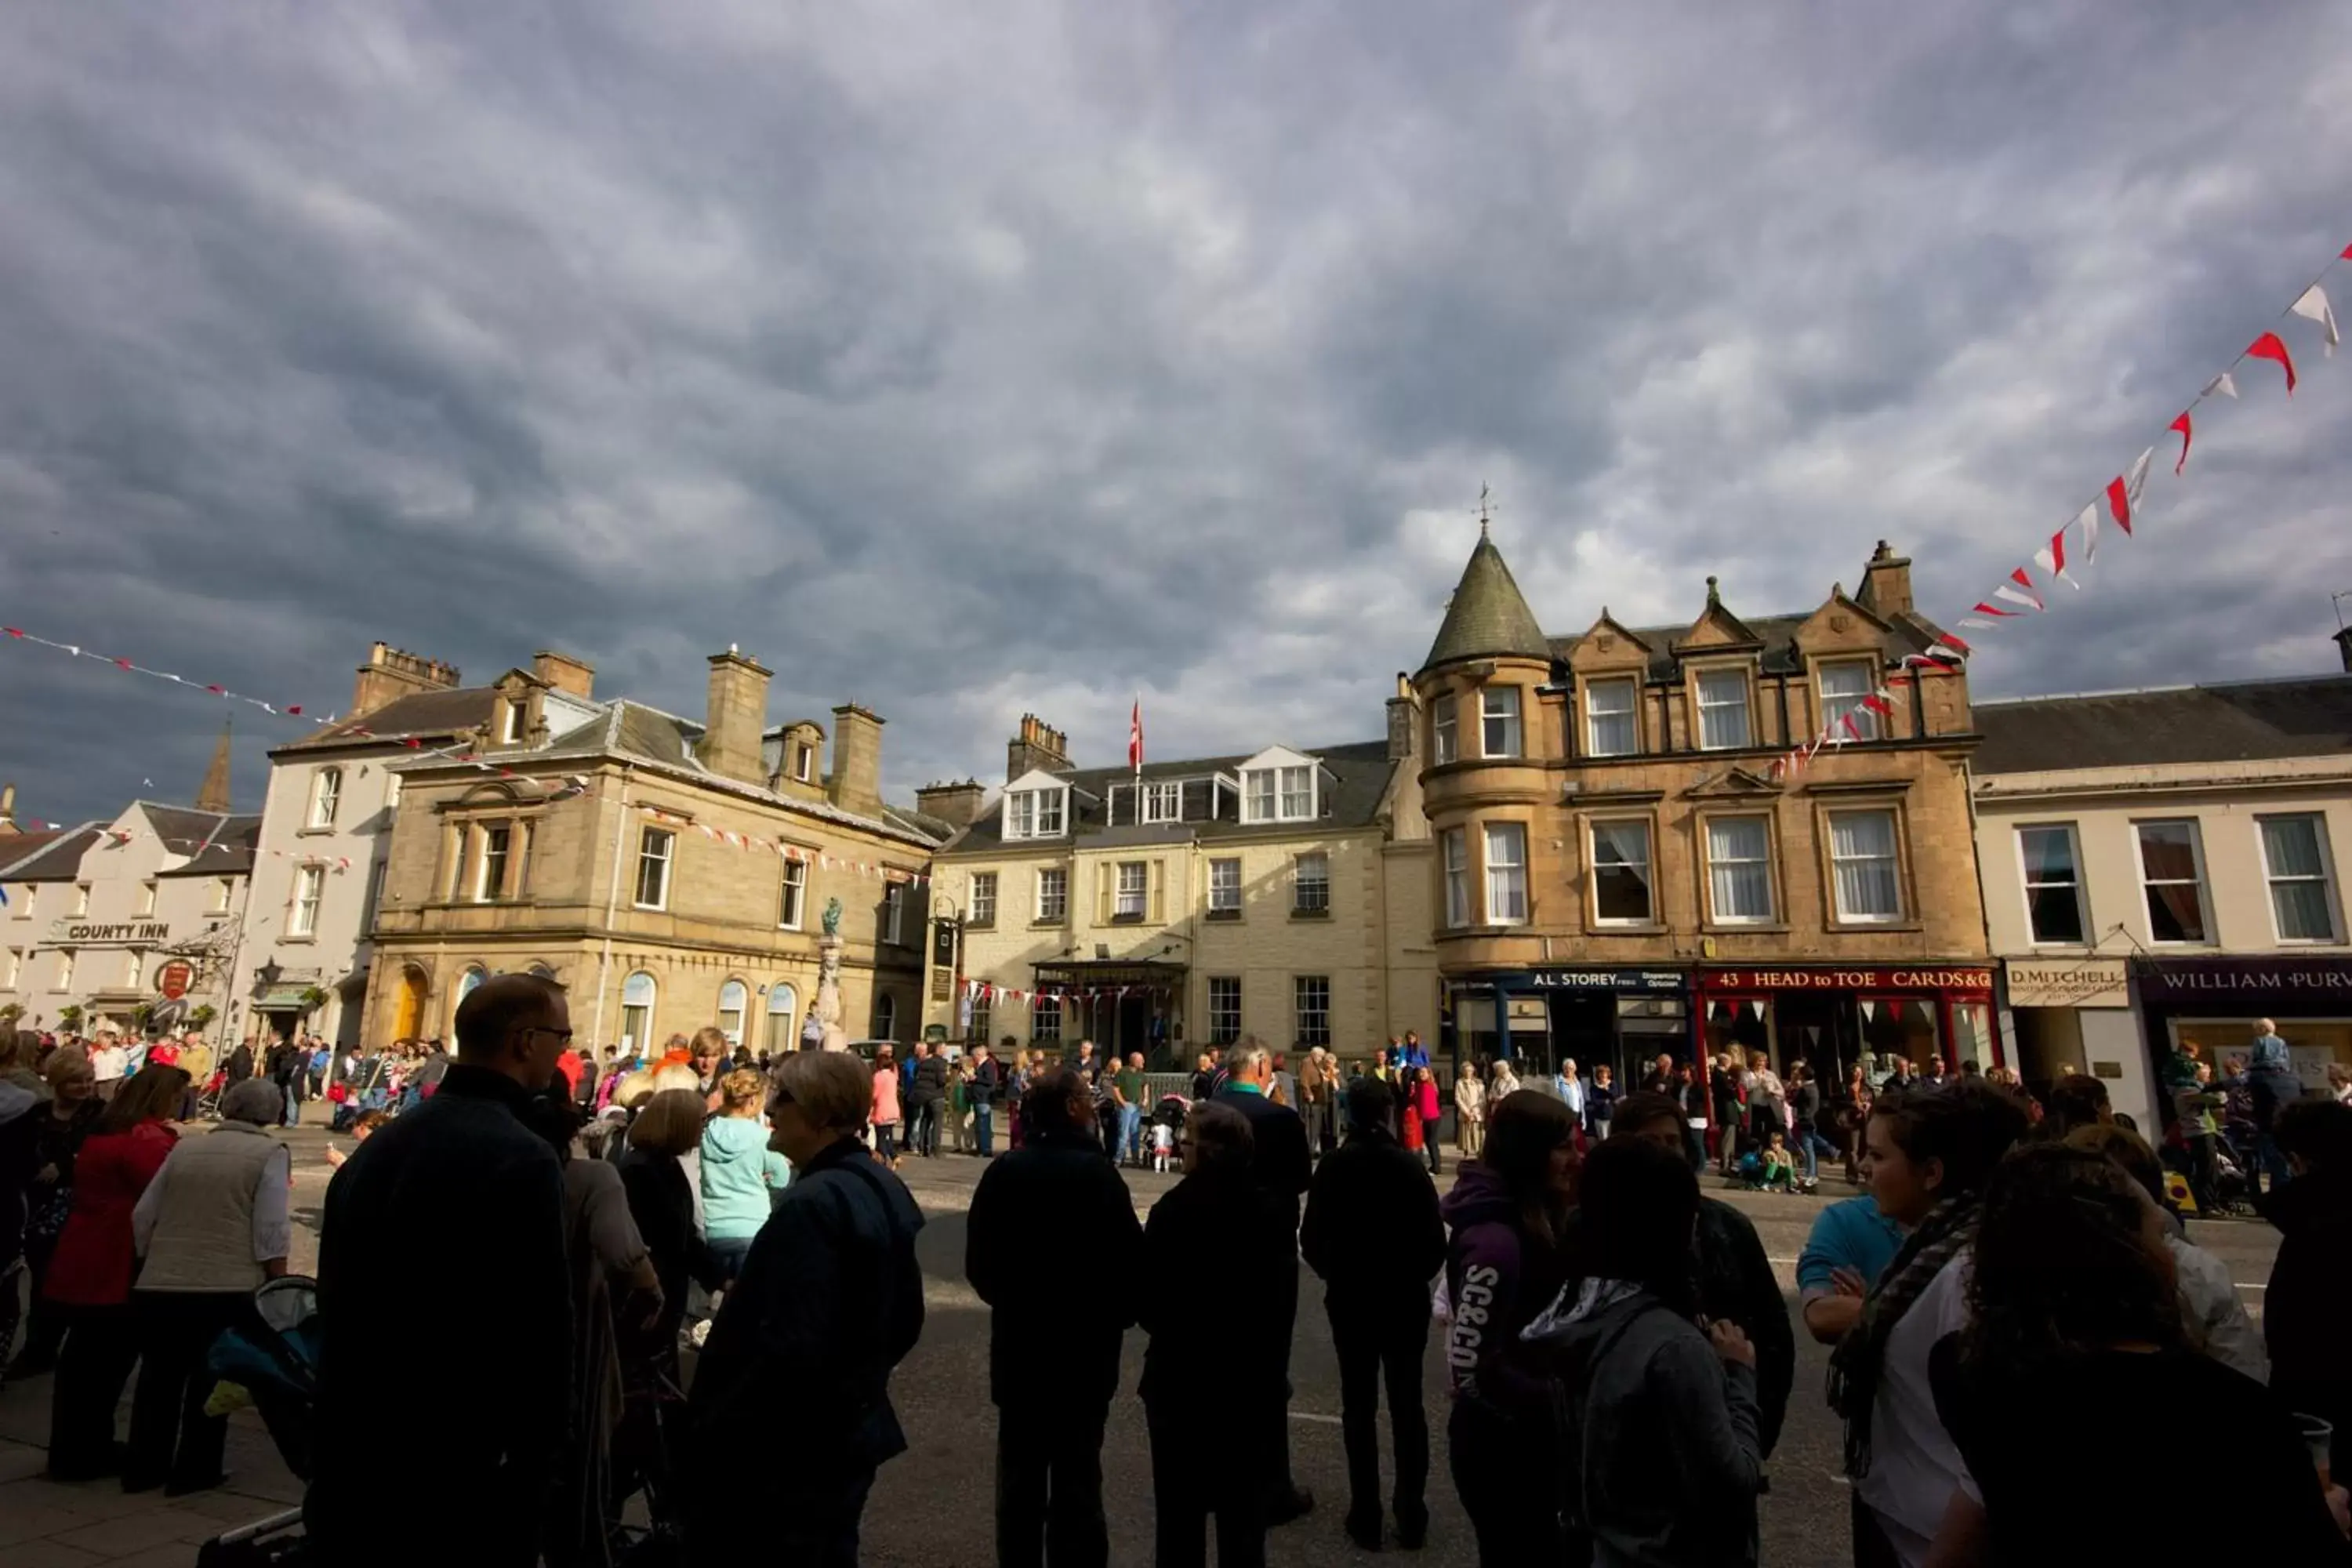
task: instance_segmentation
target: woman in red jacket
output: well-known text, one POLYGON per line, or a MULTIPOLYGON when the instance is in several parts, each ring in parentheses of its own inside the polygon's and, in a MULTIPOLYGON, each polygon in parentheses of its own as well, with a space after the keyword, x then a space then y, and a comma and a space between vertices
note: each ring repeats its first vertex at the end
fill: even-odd
POLYGON ((121 1085, 78 1155, 71 1208, 47 1271, 45 1294, 68 1323, 53 1390, 49 1474, 56 1480, 81 1480, 114 1472, 121 1461, 113 1418, 138 1353, 130 1302, 134 1262, 131 1211, 178 1140, 169 1119, 176 1114, 192 1079, 177 1066, 148 1065, 121 1085))

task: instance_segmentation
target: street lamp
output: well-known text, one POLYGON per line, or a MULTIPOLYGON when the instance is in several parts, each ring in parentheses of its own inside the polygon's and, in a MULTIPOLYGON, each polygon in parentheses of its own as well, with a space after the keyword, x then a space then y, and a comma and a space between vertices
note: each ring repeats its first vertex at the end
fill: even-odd
POLYGON ((277 985, 284 972, 282 967, 274 958, 257 968, 254 995, 257 1000, 264 998, 277 985))

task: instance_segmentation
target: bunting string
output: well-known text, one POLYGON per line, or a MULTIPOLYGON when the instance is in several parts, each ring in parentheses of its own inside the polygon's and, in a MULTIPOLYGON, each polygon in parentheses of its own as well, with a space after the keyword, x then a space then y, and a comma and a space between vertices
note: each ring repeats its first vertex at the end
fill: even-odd
MULTIPOLYGON (((2074 560, 2085 569, 2095 563, 2103 514, 2126 538, 2136 538, 2145 517, 2144 488, 2156 448, 2151 445, 2124 471, 2106 481, 2099 493, 2032 555, 2030 564, 2042 574, 2038 581, 2027 564, 2021 564, 1956 621, 1958 626, 1975 631, 1995 631, 2016 617, 2047 612, 2042 584, 2061 580, 2078 591, 2082 585, 2070 568, 2069 532, 2075 536, 2074 560)), ((2173 473, 2182 479, 2194 442, 2197 411, 2212 397, 2242 398, 2235 374, 2249 360, 2267 361, 2280 366, 2286 395, 2292 398, 2299 380, 2290 344, 2276 329, 2262 331, 2164 427, 2180 438, 2173 473)), ((2317 325, 2324 357, 2332 355, 2341 338, 2326 288, 2330 274, 2352 258, 2352 246, 2346 246, 2278 315, 2282 324, 2302 320, 2317 325)), ((1947 664, 1963 663, 1974 650, 1963 640, 1947 634, 1926 658, 1947 664)))

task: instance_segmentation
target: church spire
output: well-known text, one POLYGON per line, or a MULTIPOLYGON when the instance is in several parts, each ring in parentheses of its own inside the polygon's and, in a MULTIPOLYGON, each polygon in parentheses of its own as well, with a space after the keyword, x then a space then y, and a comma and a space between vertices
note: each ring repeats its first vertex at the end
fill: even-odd
POLYGON ((230 810, 230 780, 232 725, 225 720, 223 731, 195 801, 195 809, 226 815, 230 810))

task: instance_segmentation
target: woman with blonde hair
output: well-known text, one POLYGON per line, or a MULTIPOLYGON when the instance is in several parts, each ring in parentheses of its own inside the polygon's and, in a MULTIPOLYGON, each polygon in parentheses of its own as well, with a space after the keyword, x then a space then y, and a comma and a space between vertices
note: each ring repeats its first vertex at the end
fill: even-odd
POLYGON ((698 1088, 660 1089, 645 1100, 628 1131, 628 1149, 617 1162, 632 1216, 653 1260, 664 1299, 663 1310, 649 1331, 623 1337, 624 1364, 645 1375, 664 1373, 676 1377, 679 1330, 686 1309, 689 1279, 713 1290, 720 1280, 696 1222, 694 1181, 681 1164, 681 1157, 698 1151, 703 1133, 703 1098, 698 1088))

